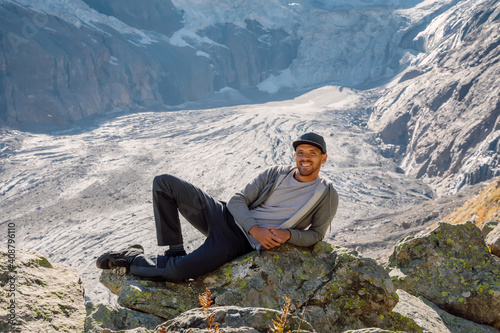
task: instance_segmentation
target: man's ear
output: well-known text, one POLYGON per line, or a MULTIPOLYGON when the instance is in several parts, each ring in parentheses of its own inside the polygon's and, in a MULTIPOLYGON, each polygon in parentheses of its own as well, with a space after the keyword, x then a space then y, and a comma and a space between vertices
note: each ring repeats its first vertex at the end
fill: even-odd
POLYGON ((326 162, 327 158, 327 154, 322 154, 322 159, 321 163, 324 164, 326 162))

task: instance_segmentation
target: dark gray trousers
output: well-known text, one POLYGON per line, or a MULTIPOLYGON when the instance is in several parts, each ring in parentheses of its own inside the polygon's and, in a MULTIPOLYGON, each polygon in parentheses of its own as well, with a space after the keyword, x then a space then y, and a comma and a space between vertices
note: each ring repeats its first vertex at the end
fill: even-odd
POLYGON ((242 231, 236 224, 226 205, 210 196, 195 186, 172 175, 162 175, 155 177, 153 184, 153 204, 158 244, 159 246, 183 244, 179 213, 192 225, 207 237, 205 241, 198 249, 183 257, 168 257, 161 255, 140 255, 135 258, 130 268, 130 272, 137 276, 149 278, 160 278, 170 281, 180 281, 191 278, 210 272, 237 257, 253 250, 242 231))

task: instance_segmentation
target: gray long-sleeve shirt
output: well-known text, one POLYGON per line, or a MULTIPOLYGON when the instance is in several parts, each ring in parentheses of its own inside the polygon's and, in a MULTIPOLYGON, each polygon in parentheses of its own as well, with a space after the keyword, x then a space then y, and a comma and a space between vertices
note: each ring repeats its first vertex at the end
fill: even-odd
MULTIPOLYGON (((298 246, 311 246, 323 239, 329 226, 335 215, 338 205, 338 195, 332 183, 324 178, 320 177, 320 184, 319 189, 315 195, 291 219, 290 223, 286 223, 286 228, 290 230, 291 236, 288 242, 298 246)), ((260 205, 268 198, 283 179, 290 172, 294 172, 297 168, 290 166, 276 166, 267 169, 260 174, 240 191, 235 194, 228 202, 227 207, 235 219, 236 223, 241 227, 251 244, 255 247, 256 241, 249 233, 250 229, 257 224, 250 211, 260 205)))

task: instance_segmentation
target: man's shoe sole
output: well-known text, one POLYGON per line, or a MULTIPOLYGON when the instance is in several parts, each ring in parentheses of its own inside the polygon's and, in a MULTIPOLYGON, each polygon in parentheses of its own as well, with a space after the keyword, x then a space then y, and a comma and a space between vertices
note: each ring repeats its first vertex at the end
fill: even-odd
POLYGON ((102 255, 96 260, 96 264, 97 268, 102 269, 111 269, 119 267, 127 267, 131 263, 127 259, 131 252, 133 252, 134 257, 140 254, 144 254, 144 249, 140 244, 135 244, 127 248, 127 249, 119 251, 111 251, 106 253, 102 255))

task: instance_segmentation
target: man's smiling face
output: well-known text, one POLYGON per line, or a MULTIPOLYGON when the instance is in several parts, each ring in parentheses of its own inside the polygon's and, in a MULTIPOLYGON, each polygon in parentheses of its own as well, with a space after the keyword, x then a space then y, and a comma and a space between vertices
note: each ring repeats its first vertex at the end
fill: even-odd
POLYGON ((295 179, 302 182, 312 181, 317 178, 320 170, 321 165, 326 162, 327 154, 322 154, 321 150, 313 145, 306 144, 302 144, 297 146, 294 157, 298 170, 295 174, 295 179))

